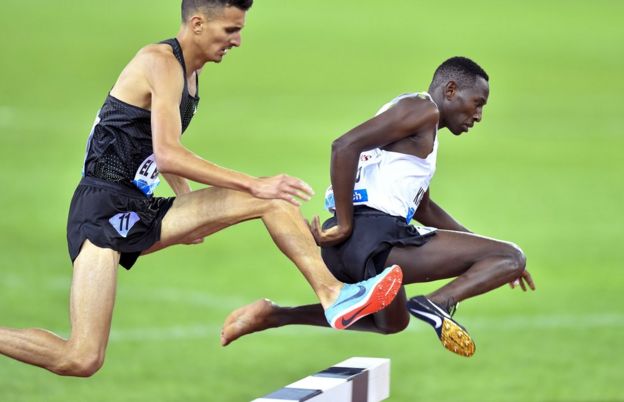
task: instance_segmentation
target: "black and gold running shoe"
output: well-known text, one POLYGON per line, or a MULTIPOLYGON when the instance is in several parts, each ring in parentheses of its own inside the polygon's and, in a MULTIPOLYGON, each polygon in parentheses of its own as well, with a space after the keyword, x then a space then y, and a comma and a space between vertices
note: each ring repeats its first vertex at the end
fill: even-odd
POLYGON ((471 357, 475 352, 475 345, 465 328, 452 319, 448 313, 424 296, 415 296, 407 301, 407 307, 409 312, 415 317, 428 323, 433 327, 444 347, 450 351, 462 356, 471 357))

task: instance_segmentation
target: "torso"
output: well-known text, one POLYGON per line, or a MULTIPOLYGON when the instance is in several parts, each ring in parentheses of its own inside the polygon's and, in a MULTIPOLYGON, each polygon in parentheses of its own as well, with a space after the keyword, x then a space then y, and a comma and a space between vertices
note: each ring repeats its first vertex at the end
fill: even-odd
MULTIPOLYGON (((144 72, 151 60, 151 55, 155 53, 160 53, 175 57, 174 50, 172 46, 166 43, 159 43, 146 46, 140 50, 136 56, 131 60, 121 73, 113 87, 110 91, 110 95, 129 104, 133 105, 146 110, 151 110, 151 90, 146 78, 144 72)), ((191 97, 196 97, 198 91, 197 84, 198 76, 196 71, 189 72, 184 71, 184 75, 180 78, 186 80, 186 86, 191 97)))
MULTIPOLYGON (((424 194, 427 190, 436 168, 437 152, 438 143, 437 138, 437 129, 433 128, 403 139, 382 148, 378 148, 361 153, 354 190, 353 199, 354 205, 365 205, 397 217, 404 218, 407 223, 411 220, 424 194)), ((399 96, 383 106, 377 114, 381 113, 392 107, 405 97, 418 97, 433 102, 429 95, 425 93, 416 93, 399 96)), ((331 186, 326 193, 325 205, 331 211, 335 206, 331 186)))
MULTIPOLYGON (((151 129, 151 114, 150 110, 151 92, 143 76, 139 76, 139 63, 146 61, 137 56, 124 70, 98 114, 88 141, 83 171, 84 175, 98 178, 128 187, 137 188, 147 196, 151 196, 159 181, 158 170, 153 152, 151 129)), ((199 97, 189 94, 189 87, 197 95, 197 86, 196 73, 190 75, 195 78, 191 87, 188 83, 183 55, 179 43, 173 38, 162 44, 149 46, 168 47, 180 64, 180 78, 184 77, 184 85, 180 97, 180 115, 182 126, 182 133, 186 130, 197 108, 199 97)))
MULTIPOLYGON (((403 139, 387 145, 381 148, 386 151, 397 152, 415 156, 424 159, 433 151, 437 133, 437 127, 426 127, 421 131, 403 139)), ((401 95, 382 106, 376 115, 378 115, 397 104, 401 100, 405 98, 412 98, 416 97, 425 100, 433 102, 429 94, 425 92, 421 93, 412 93, 401 95)))

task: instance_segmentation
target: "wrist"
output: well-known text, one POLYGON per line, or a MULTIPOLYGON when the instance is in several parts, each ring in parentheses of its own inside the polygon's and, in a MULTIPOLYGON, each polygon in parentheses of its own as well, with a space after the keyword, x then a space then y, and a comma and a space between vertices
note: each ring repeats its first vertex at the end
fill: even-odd
POLYGON ((241 190, 255 196, 256 195, 256 191, 259 186, 259 180, 258 178, 246 175, 243 175, 242 179, 239 184, 241 190))

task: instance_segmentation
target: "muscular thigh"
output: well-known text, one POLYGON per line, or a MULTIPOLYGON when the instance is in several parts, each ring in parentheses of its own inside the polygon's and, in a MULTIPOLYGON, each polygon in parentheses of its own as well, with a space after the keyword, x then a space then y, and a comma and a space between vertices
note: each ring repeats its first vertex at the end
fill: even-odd
POLYGON ((97 247, 87 240, 83 245, 79 254, 74 263, 70 303, 70 311, 72 326, 71 342, 81 348, 90 348, 103 352, 108 342, 116 290, 117 276, 117 271, 119 260, 119 253, 110 249, 97 247))
POLYGON ((177 197, 162 221, 160 241, 142 254, 150 253, 171 245, 192 241, 209 235, 239 222, 259 217, 265 205, 269 201, 258 199, 246 193, 222 188, 211 187, 191 192, 177 197))
POLYGON ((402 267, 404 274, 404 283, 416 283, 456 277, 462 274, 475 263, 483 259, 505 255, 513 246, 509 243, 473 234, 461 232, 438 230, 435 235, 425 244, 419 247, 412 246, 406 247, 394 247, 389 255, 385 265, 397 264, 402 267))

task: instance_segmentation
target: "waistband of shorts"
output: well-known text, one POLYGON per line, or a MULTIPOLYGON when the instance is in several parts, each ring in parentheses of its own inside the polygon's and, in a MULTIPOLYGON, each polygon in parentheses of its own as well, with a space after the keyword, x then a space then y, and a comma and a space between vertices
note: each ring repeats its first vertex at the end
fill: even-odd
POLYGON ((369 207, 365 205, 357 205, 355 206, 354 207, 354 215, 368 215, 385 216, 395 218, 398 218, 385 212, 369 207))
POLYGON ((119 183, 115 183, 98 178, 90 176, 83 176, 80 182, 79 181, 79 186, 85 186, 94 187, 102 189, 103 188, 110 191, 129 197, 141 199, 145 199, 149 198, 144 194, 137 188, 119 183))

